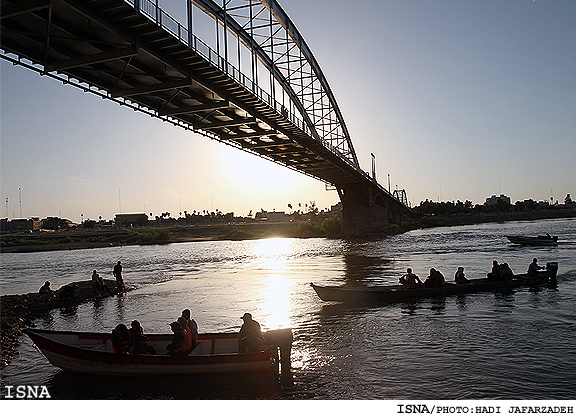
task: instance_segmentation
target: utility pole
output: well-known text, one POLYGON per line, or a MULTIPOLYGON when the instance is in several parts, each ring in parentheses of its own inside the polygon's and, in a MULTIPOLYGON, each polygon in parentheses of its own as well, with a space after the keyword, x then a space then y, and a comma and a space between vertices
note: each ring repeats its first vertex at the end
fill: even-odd
POLYGON ((372 162, 372 179, 375 180, 376 180, 376 169, 375 160, 375 156, 372 152, 371 154, 372 162))
POLYGON ((20 217, 22 220, 22 200, 21 193, 21 189, 19 186, 19 197, 20 213, 20 217))

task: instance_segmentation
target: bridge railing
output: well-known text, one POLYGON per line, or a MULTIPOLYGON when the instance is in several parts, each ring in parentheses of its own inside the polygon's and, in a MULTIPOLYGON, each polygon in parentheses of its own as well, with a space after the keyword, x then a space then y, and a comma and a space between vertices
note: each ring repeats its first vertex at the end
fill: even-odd
POLYGON ((306 124, 293 113, 288 111, 267 92, 256 84, 247 76, 229 62, 222 56, 194 34, 189 32, 185 26, 167 13, 150 0, 123 0, 132 6, 141 13, 174 36, 181 42, 199 54, 208 61, 237 82, 271 108, 283 115, 299 128, 307 130, 306 124))
MULTIPOLYGON (((190 33, 186 27, 159 7, 157 6, 156 1, 146 0, 123 0, 142 14, 174 36, 181 42, 200 55, 247 90, 260 99, 260 101, 287 119, 294 125, 312 137, 310 129, 306 123, 283 105, 277 101, 268 93, 254 82, 240 70, 233 65, 206 43, 192 33, 190 33)), ((320 143, 327 148, 350 166, 363 174, 366 173, 354 164, 327 140, 320 138, 320 143)))

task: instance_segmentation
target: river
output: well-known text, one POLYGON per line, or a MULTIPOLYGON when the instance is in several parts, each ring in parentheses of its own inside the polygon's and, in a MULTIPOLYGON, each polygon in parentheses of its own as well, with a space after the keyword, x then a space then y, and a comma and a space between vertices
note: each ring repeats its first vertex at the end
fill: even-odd
POLYGON ((244 312, 251 312, 264 328, 292 327, 295 334, 292 353, 293 383, 288 385, 237 376, 108 378, 66 373, 50 365, 25 336, 11 364, 2 370, 7 385, 46 385, 53 399, 392 399, 396 400, 479 399, 576 399, 576 314, 576 219, 524 221, 417 230, 378 240, 298 239, 199 242, 146 246, 130 246, 71 251, 1 254, 1 295, 34 292, 48 279, 55 289, 67 283, 89 279, 93 268, 106 278, 112 278, 112 266, 122 260, 125 281, 136 289, 122 296, 84 304, 72 310, 56 310, 35 322, 38 327, 58 330, 109 331, 118 324, 138 319, 146 332, 170 332, 168 324, 189 307, 202 332, 238 331, 244 312), (534 256, 544 265, 549 261, 559 262, 557 287, 524 288, 504 293, 484 293, 409 303, 364 307, 321 302, 308 283, 338 285, 376 285, 396 282, 409 266, 423 279, 431 266, 441 270, 450 282, 458 266, 464 266, 467 278, 480 278, 489 271, 493 260, 507 262, 516 273, 524 272, 534 256), (546 232, 559 236, 560 243, 553 247, 520 247, 508 243, 505 234, 538 234, 546 232))

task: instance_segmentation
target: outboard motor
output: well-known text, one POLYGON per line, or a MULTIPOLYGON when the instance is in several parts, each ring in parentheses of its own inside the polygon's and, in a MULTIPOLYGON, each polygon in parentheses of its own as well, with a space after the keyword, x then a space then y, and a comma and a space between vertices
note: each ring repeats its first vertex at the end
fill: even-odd
POLYGON ((291 328, 284 329, 268 330, 265 334, 265 342, 272 345, 280 350, 280 360, 282 377, 291 376, 291 352, 293 337, 292 330, 291 328))
POLYGON ((556 283, 556 279, 558 268, 558 262, 548 262, 546 266, 546 270, 550 272, 549 281, 553 283, 556 283))

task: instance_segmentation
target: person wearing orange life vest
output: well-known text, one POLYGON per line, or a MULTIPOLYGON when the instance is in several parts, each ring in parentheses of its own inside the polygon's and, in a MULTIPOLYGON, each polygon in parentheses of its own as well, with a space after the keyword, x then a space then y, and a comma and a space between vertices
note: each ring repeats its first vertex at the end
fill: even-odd
POLYGON ((192 336, 192 346, 191 344, 192 349, 194 349, 198 338, 198 327, 197 322, 193 319, 191 319, 191 313, 189 309, 186 309, 182 311, 182 318, 184 318, 187 322, 187 324, 192 336))
POLYGON ((441 272, 432 268, 430 269, 430 273, 429 275, 424 282, 425 287, 430 288, 441 287, 445 285, 446 284, 445 279, 441 272))
POLYGON ((189 354, 191 350, 191 334, 184 319, 180 317, 177 321, 170 323, 170 327, 174 333, 173 341, 166 348, 169 355, 174 355, 185 356, 189 354))
POLYGON ((112 343, 114 352, 123 354, 131 352, 131 336, 129 331, 127 327, 123 324, 118 324, 116 328, 112 330, 112 343))
POLYGON ((422 282, 417 275, 413 274, 411 268, 407 268, 407 274, 403 276, 399 279, 399 282, 409 289, 417 288, 421 288, 423 284, 422 282))

